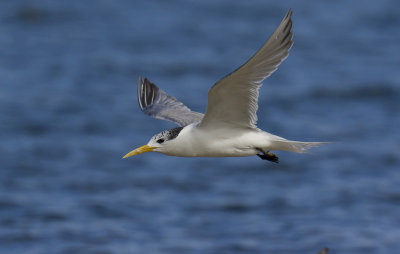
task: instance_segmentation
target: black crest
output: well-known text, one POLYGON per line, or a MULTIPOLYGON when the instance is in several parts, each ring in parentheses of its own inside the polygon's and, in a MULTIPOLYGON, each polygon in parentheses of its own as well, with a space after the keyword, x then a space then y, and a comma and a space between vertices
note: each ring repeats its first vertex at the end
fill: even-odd
POLYGON ((178 127, 170 130, 166 130, 160 133, 153 137, 153 140, 154 138, 156 142, 160 144, 166 141, 174 139, 177 137, 183 128, 184 127, 178 127))
POLYGON ((184 127, 179 127, 166 131, 168 132, 167 136, 167 140, 171 140, 176 138, 179 134, 183 128, 184 127))

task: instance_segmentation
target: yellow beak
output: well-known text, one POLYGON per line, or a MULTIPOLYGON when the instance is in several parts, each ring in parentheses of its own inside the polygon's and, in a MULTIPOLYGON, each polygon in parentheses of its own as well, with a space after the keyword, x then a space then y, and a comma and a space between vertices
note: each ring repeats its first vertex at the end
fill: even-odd
POLYGON ((147 152, 149 152, 153 151, 156 147, 152 147, 147 145, 143 145, 145 146, 142 146, 138 148, 133 150, 124 156, 123 155, 123 159, 129 157, 147 152))

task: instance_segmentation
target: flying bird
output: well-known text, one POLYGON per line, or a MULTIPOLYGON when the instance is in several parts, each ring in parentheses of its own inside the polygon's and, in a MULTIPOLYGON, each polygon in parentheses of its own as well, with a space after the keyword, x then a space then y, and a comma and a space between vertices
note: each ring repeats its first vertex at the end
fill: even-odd
POLYGON ((141 110, 146 114, 158 119, 167 120, 175 123, 180 126, 170 130, 166 130, 153 136, 147 144, 131 151, 122 158, 124 158, 150 151, 159 152, 170 156, 193 157, 229 157, 252 156, 256 155, 262 159, 278 163, 278 157, 269 151, 274 150, 289 151, 299 153, 306 152, 309 148, 325 144, 325 142, 301 142, 288 140, 261 130, 256 127, 259 89, 263 81, 275 71, 282 61, 286 59, 293 44, 292 19, 291 21, 292 11, 289 10, 275 31, 261 48, 245 63, 237 69, 220 80, 212 86, 208 93, 208 104, 205 114, 192 111, 177 99, 167 94, 146 78, 139 77, 138 86, 138 100, 141 110))

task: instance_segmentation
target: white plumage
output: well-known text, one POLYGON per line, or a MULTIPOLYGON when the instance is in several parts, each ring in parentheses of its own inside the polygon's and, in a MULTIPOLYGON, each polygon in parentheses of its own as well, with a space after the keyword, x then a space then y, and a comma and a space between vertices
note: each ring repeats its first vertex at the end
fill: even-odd
POLYGON ((259 89, 263 81, 275 71, 279 65, 288 55, 293 43, 292 23, 291 16, 293 11, 289 10, 278 27, 263 46, 243 65, 216 83, 208 92, 208 103, 205 115, 192 111, 182 103, 167 94, 147 79, 139 77, 138 92, 139 105, 144 113, 156 118, 171 121, 182 127, 165 131, 153 136, 147 144, 128 153, 124 158, 145 152, 154 151, 172 156, 195 157, 232 157, 257 155, 263 159, 278 162, 278 157, 268 151, 273 150, 280 150, 300 153, 305 152, 308 148, 325 144, 324 142, 304 142, 290 141, 278 136, 262 131, 256 127, 259 89))

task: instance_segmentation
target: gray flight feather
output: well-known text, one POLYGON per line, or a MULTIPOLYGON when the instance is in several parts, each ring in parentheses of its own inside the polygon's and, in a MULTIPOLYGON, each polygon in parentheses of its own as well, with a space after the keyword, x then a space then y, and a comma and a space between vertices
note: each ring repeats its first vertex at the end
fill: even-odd
POLYGON ((259 89, 263 81, 275 71, 282 61, 286 59, 293 44, 292 23, 291 16, 293 11, 289 10, 278 27, 263 46, 244 64, 233 72, 216 83, 208 92, 208 103, 205 115, 199 126, 201 128, 214 128, 219 124, 226 124, 250 128, 256 128, 259 89))
POLYGON ((138 99, 139 105, 142 111, 146 114, 155 118, 170 121, 175 123, 180 126, 184 126, 201 121, 204 115, 200 113, 192 111, 182 103, 175 98, 167 94, 152 83, 146 78, 143 80, 139 76, 138 87, 138 99))

